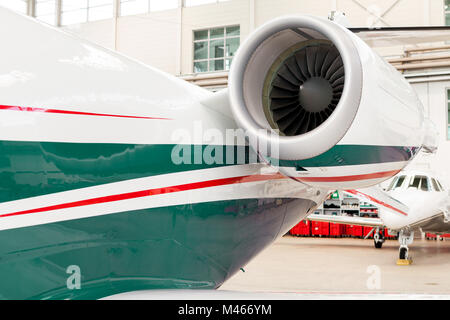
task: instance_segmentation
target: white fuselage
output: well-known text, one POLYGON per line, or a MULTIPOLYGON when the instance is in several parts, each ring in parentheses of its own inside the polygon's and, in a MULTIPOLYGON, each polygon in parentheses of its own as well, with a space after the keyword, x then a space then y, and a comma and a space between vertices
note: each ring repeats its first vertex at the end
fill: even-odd
MULTIPOLYGON (((430 182, 427 190, 423 190, 419 188, 411 187, 410 188, 408 179, 412 179, 418 175, 412 175, 407 177, 402 185, 398 187, 388 191, 389 196, 396 199, 401 202, 409 208, 408 212, 403 214, 384 208, 380 208, 379 216, 383 221, 387 228, 394 230, 398 230, 406 228, 410 228, 412 229, 420 227, 424 223, 433 218, 442 218, 442 223, 444 223, 444 213, 446 210, 448 199, 448 192, 439 185, 437 191, 431 182, 433 178, 423 174, 422 176, 427 178, 430 182)), ((448 226, 448 230, 450 233, 450 223, 448 226)))

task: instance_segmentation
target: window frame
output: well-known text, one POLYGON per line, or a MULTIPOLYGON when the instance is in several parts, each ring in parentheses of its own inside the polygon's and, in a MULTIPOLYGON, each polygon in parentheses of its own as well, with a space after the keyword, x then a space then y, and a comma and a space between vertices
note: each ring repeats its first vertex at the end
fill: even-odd
POLYGON ((446 129, 446 140, 450 140, 450 130, 449 132, 450 124, 450 119, 449 115, 450 103, 450 87, 446 87, 445 90, 446 111, 447 126, 446 129))
POLYGON ((440 192, 444 191, 442 190, 441 189, 437 181, 438 180, 433 177, 431 177, 433 189, 436 191, 434 192, 440 192))
POLYGON ((202 74, 218 72, 225 72, 230 70, 226 66, 227 59, 231 63, 235 56, 226 57, 226 52, 227 40, 234 39, 239 39, 239 47, 241 43, 241 28, 240 24, 235 24, 233 25, 217 26, 206 28, 192 30, 192 74, 202 74), (210 53, 211 46, 211 42, 216 40, 223 40, 224 46, 224 56, 219 58, 211 58, 211 51, 210 53), (207 59, 195 59, 195 43, 207 42, 207 59), (224 70, 210 70, 210 61, 220 61, 221 59, 224 63, 224 70), (195 64, 201 62, 207 62, 207 71, 195 72, 195 64), (223 37, 211 38, 211 30, 219 29, 224 28, 224 33, 223 37), (195 33, 201 31, 208 31, 208 37, 205 39, 195 40, 195 33), (227 28, 232 28, 235 27, 239 27, 239 35, 231 36, 227 36, 227 28))
POLYGON ((27 15, 28 15, 30 2, 26 0, 19 0, 15 2, 16 6, 11 5, 3 3, 2 2, 2 6, 20 14, 27 15), (15 7, 20 5, 17 4, 25 5, 25 10, 22 10, 18 8, 15 7))
POLYGON ((394 186, 396 185, 399 178, 399 176, 395 176, 397 177, 394 177, 386 190, 389 191, 390 191, 394 190, 394 186))
POLYGON ((420 185, 420 189, 418 190, 422 191, 429 192, 432 190, 431 183, 431 182, 428 176, 422 176, 421 178, 420 185), (423 187, 423 182, 425 179, 427 186, 427 190, 424 190, 423 187))
POLYGON ((149 13, 150 11, 150 0, 146 0, 147 4, 147 10, 142 12, 130 14, 124 15, 122 13, 122 7, 123 3, 129 2, 133 0, 119 0, 118 7, 118 16, 121 17, 132 15, 135 15, 149 13))
POLYGON ((61 0, 61 7, 60 16, 61 26, 65 26, 69 25, 85 23, 104 20, 111 19, 114 17, 114 0, 111 1, 111 4, 90 5, 90 0, 86 0, 87 5, 86 7, 82 7, 72 10, 63 10, 63 5, 64 1, 71 1, 69 0, 61 0), (111 17, 104 18, 92 20, 89 17, 89 10, 103 7, 107 7, 111 6, 111 17), (78 22, 65 24, 64 21, 63 16, 64 18, 64 13, 68 13, 80 11, 84 11, 85 9, 86 13, 85 20, 78 22))
MULTIPOLYGON (((133 0, 119 0, 118 3, 118 17, 122 17, 135 15, 146 14, 150 13, 163 11, 170 10, 175 10, 179 8, 180 8, 179 2, 176 7, 172 8, 163 9, 159 10, 152 10, 152 1, 155 1, 153 0, 145 0, 147 3, 147 10, 140 12, 129 14, 123 15, 122 12, 122 4, 128 2, 132 1, 133 0)), ((183 7, 183 5, 180 6, 183 7)))
POLYGON ((426 175, 423 175, 419 174, 417 175, 411 176, 411 179, 409 181, 407 189, 412 188, 416 189, 419 191, 429 192, 432 191, 432 187, 430 177, 426 175), (424 179, 426 180, 427 188, 427 190, 423 190, 422 187, 422 183, 424 179), (419 180, 417 187, 413 187, 412 185, 416 179, 420 179, 419 180))
POLYGON ((449 6, 446 10, 447 3, 446 5, 446 0, 443 1, 444 11, 443 9, 444 15, 444 26, 450 26, 450 24, 445 23, 447 22, 447 16, 449 16, 450 18, 450 3, 447 5, 449 6))
POLYGON ((407 180, 407 175, 402 175, 400 176, 399 176, 394 187, 394 191, 396 189, 403 188, 403 186, 407 180), (400 182, 400 186, 399 184, 400 182))
POLYGON ((409 183, 407 189, 411 188, 415 188, 415 189, 419 190, 421 182, 421 175, 414 175, 410 177, 409 183), (414 187, 413 185, 415 182, 417 178, 418 180, 418 182, 417 187, 414 187))
POLYGON ((38 0, 34 0, 34 18, 42 22, 44 22, 52 25, 56 25, 57 23, 57 18, 58 14, 57 10, 58 2, 57 0, 43 0, 42 3, 39 3, 38 0), (39 4, 43 4, 47 2, 53 3, 53 11, 50 13, 43 14, 39 15, 38 12, 38 8, 39 4), (46 21, 45 17, 53 18, 51 19, 53 20, 50 24, 50 19, 46 21))
POLYGON ((211 0, 211 2, 206 3, 194 4, 188 5, 187 0, 184 4, 184 7, 188 7, 187 8, 199 6, 206 5, 218 4, 224 2, 231 1, 229 0, 211 0))
POLYGON ((441 190, 441 191, 445 191, 444 187, 442 185, 439 180, 440 179, 435 178, 437 179, 435 179, 437 183, 441 190))

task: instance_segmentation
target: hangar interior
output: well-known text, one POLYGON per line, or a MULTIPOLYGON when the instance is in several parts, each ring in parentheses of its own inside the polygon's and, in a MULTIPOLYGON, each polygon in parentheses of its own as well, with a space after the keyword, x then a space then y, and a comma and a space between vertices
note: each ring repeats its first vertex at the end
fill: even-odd
MULTIPOLYGON (((450 0, 328 0, 322 1, 310 0, 135 0, 0 0, 0 5, 11 9, 125 55, 209 90, 219 91, 228 85, 228 73, 235 54, 241 43, 256 29, 268 21, 284 15, 301 14, 330 17, 336 12, 343 12, 350 25, 354 27, 397 27, 450 26, 450 0)), ((436 124, 439 134, 439 144, 437 154, 419 156, 412 165, 419 170, 426 169, 437 173, 444 188, 450 186, 450 168, 448 164, 450 157, 450 41, 422 41, 418 44, 407 37, 395 40, 387 34, 375 39, 365 39, 370 46, 402 73, 416 91, 425 109, 425 114, 436 124)), ((365 202, 359 202, 354 197, 336 194, 315 211, 319 214, 340 215, 345 212, 364 217, 377 216, 377 207, 365 202)), ((370 236, 371 227, 355 227, 350 230, 329 223, 327 231, 322 231, 320 222, 305 222, 313 225, 302 231, 300 223, 290 233, 299 236, 338 236, 362 238, 370 236)), ((223 288, 229 290, 261 289, 250 280, 246 288, 238 280, 244 276, 240 274, 223 288)), ((264 255, 251 268, 271 259, 264 255)), ((392 181, 386 181, 382 186, 387 189, 392 181)), ((390 270, 389 277, 395 279, 395 272, 390 270)), ((256 276, 260 279, 266 277, 263 272, 256 276)), ((449 248, 443 247, 443 251, 448 255, 449 248)), ((364 272, 357 275, 364 281, 364 272)), ((308 245, 313 245, 315 240, 309 239, 308 245)), ((376 257, 370 256, 369 261, 376 261, 376 257)), ((278 246, 289 245, 285 241, 278 246)), ((333 246, 330 241, 326 250, 333 246)), ((422 237, 435 237, 432 235, 422 235, 422 237)), ((394 291, 399 288, 394 286, 390 288, 394 291)), ((290 290, 282 287, 278 290, 290 290)), ((390 237, 386 230, 386 238, 390 237)))

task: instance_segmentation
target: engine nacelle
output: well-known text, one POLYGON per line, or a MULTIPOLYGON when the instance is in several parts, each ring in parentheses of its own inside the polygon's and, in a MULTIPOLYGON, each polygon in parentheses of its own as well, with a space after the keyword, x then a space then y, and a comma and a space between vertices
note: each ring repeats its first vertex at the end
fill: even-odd
POLYGON ((413 89, 398 71, 376 54, 361 40, 349 30, 329 20, 310 16, 287 16, 272 21, 260 27, 241 45, 234 59, 229 76, 229 91, 231 108, 237 124, 247 132, 251 146, 258 151, 263 158, 272 163, 277 159, 281 172, 310 185, 331 187, 361 187, 376 184, 394 175, 410 161, 422 146, 425 134, 423 108, 413 89), (262 144, 277 146, 277 153, 271 153, 258 147, 262 144), (250 141, 258 141, 257 145, 250 141))

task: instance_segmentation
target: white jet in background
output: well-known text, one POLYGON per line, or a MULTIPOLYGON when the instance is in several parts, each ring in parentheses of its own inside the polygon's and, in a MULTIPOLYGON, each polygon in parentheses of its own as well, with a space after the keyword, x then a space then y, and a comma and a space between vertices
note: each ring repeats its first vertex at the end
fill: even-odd
MULTIPOLYGON (((380 186, 358 189, 348 189, 343 192, 379 207, 378 218, 369 218, 350 216, 332 216, 312 214, 305 219, 312 221, 319 221, 373 227, 372 231, 366 236, 367 239, 374 231, 374 248, 381 248, 384 241, 383 229, 387 228, 390 234, 397 234, 400 245, 399 252, 400 261, 409 261, 408 245, 412 244, 414 237, 414 231, 427 232, 437 234, 450 233, 450 205, 449 192, 431 171, 420 171, 409 168, 402 171, 393 178, 385 192, 380 186)), ((427 117, 424 122, 427 133, 424 138, 424 145, 421 150, 424 155, 435 156, 438 146, 439 134, 435 124, 427 117)))
POLYGON ((374 244, 376 248, 381 248, 384 241, 383 228, 388 228, 390 234, 397 234, 400 245, 399 254, 399 259, 405 260, 409 259, 408 247, 413 241, 415 231, 439 234, 450 233, 450 212, 449 194, 443 183, 433 174, 427 172, 414 170, 404 170, 394 178, 385 192, 378 187, 374 187, 356 190, 344 190, 350 194, 379 207, 379 218, 370 218, 346 216, 331 216, 312 214, 306 218, 312 221, 324 221, 336 223, 374 227, 374 244))

